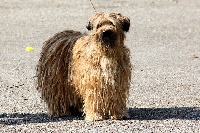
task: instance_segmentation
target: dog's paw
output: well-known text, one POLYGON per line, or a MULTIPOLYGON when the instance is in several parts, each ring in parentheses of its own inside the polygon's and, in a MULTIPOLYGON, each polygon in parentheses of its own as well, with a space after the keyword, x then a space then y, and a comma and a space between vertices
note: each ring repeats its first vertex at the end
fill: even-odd
POLYGON ((85 120, 88 121, 99 121, 103 120, 103 117, 99 115, 93 114, 95 115, 86 115, 85 120))
POLYGON ((122 115, 112 115, 111 118, 113 120, 125 120, 130 119, 130 117, 128 113, 126 113, 122 115))

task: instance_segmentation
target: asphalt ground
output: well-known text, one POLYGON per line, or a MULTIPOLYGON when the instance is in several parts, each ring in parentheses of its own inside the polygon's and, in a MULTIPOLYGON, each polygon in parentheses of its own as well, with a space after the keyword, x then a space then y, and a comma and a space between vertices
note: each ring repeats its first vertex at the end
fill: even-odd
POLYGON ((200 0, 194 0, 109 0, 111 1, 103 0, 99 1, 93 0, 93 3, 97 11, 112 12, 119 12, 129 17, 131 21, 130 31, 127 33, 126 44, 131 50, 131 60, 134 67, 133 72, 133 76, 128 103, 130 120, 109 120, 93 122, 86 122, 80 117, 74 117, 52 118, 47 115, 47 107, 40 98, 40 94, 36 91, 34 82, 35 68, 44 41, 58 32, 69 29, 76 30, 83 32, 88 32, 85 27, 90 16, 94 14, 94 11, 88 0, 77 1, 61 0, 53 1, 55 0, 27 0, 1 0, 0 3, 0 98, 0 132, 146 132, 191 132, 200 133, 200 0), (29 52, 24 49, 29 46, 33 46, 34 50, 29 52))

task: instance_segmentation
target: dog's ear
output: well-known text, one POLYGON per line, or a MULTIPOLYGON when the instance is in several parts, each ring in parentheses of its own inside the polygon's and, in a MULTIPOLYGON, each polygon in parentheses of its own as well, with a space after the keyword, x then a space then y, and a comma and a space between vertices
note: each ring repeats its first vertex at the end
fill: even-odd
POLYGON ((130 19, 127 17, 123 17, 122 25, 122 29, 123 31, 128 32, 129 31, 130 23, 130 19))
POLYGON ((93 27, 90 21, 89 21, 87 26, 86 24, 86 28, 89 30, 92 30, 93 28, 93 27))
POLYGON ((94 24, 98 17, 102 16, 103 15, 105 14, 102 12, 96 12, 98 13, 94 13, 96 14, 92 16, 89 20, 89 22, 87 26, 85 27, 89 30, 93 30, 94 24))

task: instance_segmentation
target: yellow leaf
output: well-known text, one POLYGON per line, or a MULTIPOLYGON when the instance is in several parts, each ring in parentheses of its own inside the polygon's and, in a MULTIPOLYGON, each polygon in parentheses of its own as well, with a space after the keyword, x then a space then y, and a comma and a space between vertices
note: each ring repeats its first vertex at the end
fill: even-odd
POLYGON ((34 48, 30 46, 28 47, 26 47, 25 50, 29 52, 34 50, 34 48))

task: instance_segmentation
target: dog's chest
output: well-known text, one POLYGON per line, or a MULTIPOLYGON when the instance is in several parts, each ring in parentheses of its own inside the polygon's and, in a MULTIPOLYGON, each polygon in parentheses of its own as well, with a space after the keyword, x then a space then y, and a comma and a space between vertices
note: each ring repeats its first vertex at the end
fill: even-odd
POLYGON ((112 86, 115 82, 115 77, 117 70, 117 62, 114 60, 105 56, 101 57, 100 61, 100 65, 99 70, 100 68, 100 74, 102 78, 102 80, 107 84, 111 84, 112 86))
POLYGON ((86 48, 87 53, 86 51, 86 58, 88 59, 86 59, 90 66, 89 70, 90 69, 92 69, 98 73, 99 71, 101 75, 102 76, 106 78, 110 77, 112 74, 112 76, 116 73, 117 69, 117 67, 118 63, 116 58, 113 57, 115 56, 108 53, 104 52, 106 51, 101 50, 101 48, 97 48, 99 47, 95 45, 91 45, 86 48))
POLYGON ((106 87, 110 86, 115 86, 118 76, 117 76, 120 72, 120 65, 118 64, 121 64, 119 60, 116 55, 109 53, 105 53, 111 51, 105 51, 96 45, 85 45, 85 47, 83 47, 75 52, 73 59, 74 63, 73 70, 75 73, 77 77, 81 77, 81 83, 80 81, 78 82, 82 84, 82 86, 86 86, 88 84, 92 84, 92 86, 106 87))

